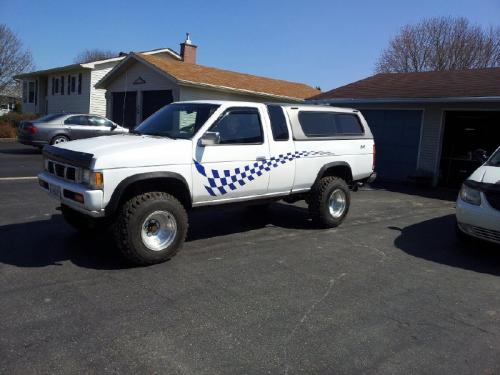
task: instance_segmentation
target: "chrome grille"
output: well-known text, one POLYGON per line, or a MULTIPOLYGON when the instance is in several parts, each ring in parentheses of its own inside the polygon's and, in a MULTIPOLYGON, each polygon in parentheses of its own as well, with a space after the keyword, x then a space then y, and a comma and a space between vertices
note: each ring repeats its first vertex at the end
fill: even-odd
POLYGON ((470 226, 470 230, 471 234, 472 234, 483 239, 500 243, 500 232, 498 231, 482 228, 474 226, 470 226))
POLYGON ((75 182, 79 182, 79 177, 78 168, 50 160, 48 160, 47 165, 47 172, 59 178, 70 181, 75 182))

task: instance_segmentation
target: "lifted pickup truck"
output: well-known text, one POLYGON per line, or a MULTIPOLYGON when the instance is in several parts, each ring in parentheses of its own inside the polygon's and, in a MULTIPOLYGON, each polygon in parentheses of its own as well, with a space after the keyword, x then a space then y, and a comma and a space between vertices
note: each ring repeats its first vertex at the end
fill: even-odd
POLYGON ((44 171, 38 175, 40 186, 61 202, 62 214, 69 224, 80 230, 92 230, 110 226, 118 246, 126 258, 139 265, 158 263, 170 258, 182 247, 188 228, 188 212, 196 207, 240 202, 263 205, 281 199, 290 202, 306 199, 313 222, 322 227, 335 227, 343 221, 349 210, 351 189, 363 182, 374 178, 375 148, 372 133, 360 112, 350 109, 307 105, 217 101, 176 102, 162 108, 128 134, 98 137, 44 148, 44 171))

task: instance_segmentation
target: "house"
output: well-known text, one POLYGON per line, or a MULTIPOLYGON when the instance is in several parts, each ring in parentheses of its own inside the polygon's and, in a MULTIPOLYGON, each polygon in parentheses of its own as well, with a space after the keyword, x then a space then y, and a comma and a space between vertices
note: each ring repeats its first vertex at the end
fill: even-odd
POLYGON ((156 55, 141 53, 131 53, 104 76, 94 87, 99 90, 106 90, 107 109, 106 113, 107 117, 118 123, 132 128, 161 107, 174 101, 209 99, 252 101, 268 102, 272 101, 301 102, 311 96, 318 94, 319 90, 305 84, 262 77, 204 66, 196 63, 197 46, 193 45, 188 35, 186 41, 181 44, 181 60, 175 59, 163 59, 156 55))
MULTIPOLYGON (((105 90, 95 88, 94 85, 119 62, 125 59, 126 54, 121 53, 118 57, 84 63, 79 63, 17 75, 13 78, 21 81, 22 89, 22 106, 23 112, 45 114, 59 112, 67 112, 90 113, 102 115, 106 115, 106 107, 105 90)), ((142 52, 145 56, 155 56, 160 59, 173 60, 180 60, 181 58, 176 52, 168 48, 154 50, 142 52)))
POLYGON ((454 71, 446 71, 378 74, 312 97, 310 101, 316 103, 351 107, 361 110, 368 122, 374 135, 377 149, 377 170, 380 178, 399 181, 428 179, 434 185, 458 186, 480 163, 475 156, 475 151, 481 149, 490 153, 500 146, 500 68, 489 68, 454 71))
POLYGON ((10 95, 0 95, 0 116, 1 116, 8 113, 12 111, 16 108, 16 104, 20 103, 20 98, 10 95))

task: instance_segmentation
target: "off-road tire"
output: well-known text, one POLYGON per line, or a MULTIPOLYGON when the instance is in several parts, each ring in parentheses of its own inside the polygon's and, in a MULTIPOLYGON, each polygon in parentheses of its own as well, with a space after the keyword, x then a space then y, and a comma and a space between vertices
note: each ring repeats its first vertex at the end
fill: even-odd
POLYGON ((350 204, 350 191, 348 186, 344 180, 338 177, 329 176, 322 178, 314 184, 306 201, 307 201, 309 208, 309 213, 314 225, 323 228, 331 228, 339 226, 345 218, 349 210, 350 204), (346 201, 346 206, 343 214, 339 217, 333 217, 330 213, 328 204, 330 195, 337 189, 341 189, 345 193, 346 201))
POLYGON ((91 218, 87 216, 64 205, 61 205, 61 211, 62 215, 66 222, 72 227, 78 231, 86 234, 89 233, 100 233, 104 232, 108 229, 109 225, 108 221, 104 219, 98 218, 91 218))
POLYGON ((133 197, 124 203, 119 210, 113 229, 113 233, 117 246, 125 258, 133 264, 141 266, 149 265, 166 261, 173 257, 181 248, 186 237, 188 226, 188 219, 186 211, 182 204, 173 196, 164 192, 148 192, 133 197), (142 224, 149 214, 158 210, 168 211, 175 219, 177 227, 177 231, 171 244, 165 249, 158 251, 150 250, 143 242, 141 236, 142 224))

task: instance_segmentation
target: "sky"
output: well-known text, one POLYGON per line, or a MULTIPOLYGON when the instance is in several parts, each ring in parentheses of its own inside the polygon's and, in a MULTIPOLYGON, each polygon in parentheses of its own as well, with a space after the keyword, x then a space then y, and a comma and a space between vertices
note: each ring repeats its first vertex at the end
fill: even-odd
POLYGON ((331 0, 287 1, 223 1, 211 0, 163 1, 135 0, 131 1, 99 0, 74 1, 28 0, 0 0, 0 22, 8 25, 31 51, 37 70, 70 64, 81 51, 92 48, 109 49, 117 52, 140 51, 168 46, 178 51, 186 32, 190 32, 193 43, 199 46, 197 63, 224 69, 310 84, 325 91, 372 75, 378 56, 403 25, 420 22, 425 17, 446 16, 465 16, 473 23, 486 27, 500 25, 500 0, 459 0, 449 1, 431 0, 409 1, 400 0, 344 1, 331 0))

